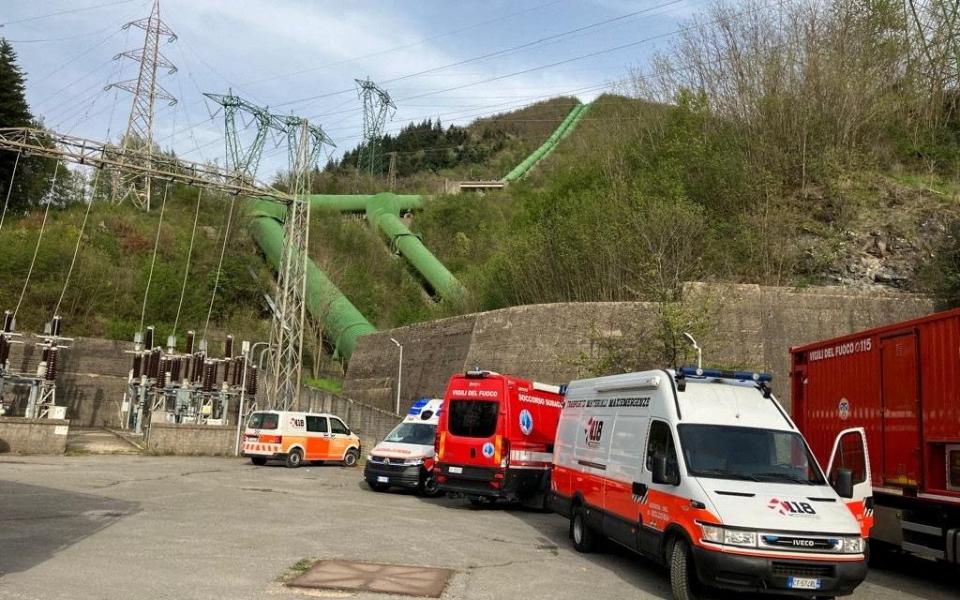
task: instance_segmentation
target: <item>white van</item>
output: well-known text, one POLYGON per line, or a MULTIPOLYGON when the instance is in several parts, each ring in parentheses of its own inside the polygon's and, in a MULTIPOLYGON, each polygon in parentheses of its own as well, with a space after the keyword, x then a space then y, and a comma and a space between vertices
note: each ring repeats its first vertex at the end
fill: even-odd
MULTIPOLYGON (((575 381, 569 384, 556 439, 551 487, 551 508, 570 519, 570 535, 576 550, 587 553, 599 537, 608 538, 669 567, 674 598, 690 600, 708 588, 817 597, 851 594, 866 576, 865 541, 872 520, 870 474, 858 474, 855 486, 852 471, 837 468, 828 481, 790 417, 769 391, 770 375, 688 368, 634 373, 575 381)), ((844 443, 844 452, 867 452, 860 430, 861 448, 844 443)))
POLYGON ((382 442, 375 446, 368 456, 364 471, 364 478, 373 491, 386 491, 393 486, 414 489, 426 496, 434 496, 438 494, 437 485, 434 475, 435 449, 436 430, 443 403, 442 399, 423 398, 414 403, 404 420, 391 431, 382 442))
POLYGON ((296 468, 304 462, 337 461, 348 467, 356 466, 361 450, 360 439, 340 418, 331 414, 266 410, 253 412, 247 420, 242 447, 241 456, 249 457, 252 463, 259 466, 266 464, 267 460, 283 460, 287 467, 296 468))

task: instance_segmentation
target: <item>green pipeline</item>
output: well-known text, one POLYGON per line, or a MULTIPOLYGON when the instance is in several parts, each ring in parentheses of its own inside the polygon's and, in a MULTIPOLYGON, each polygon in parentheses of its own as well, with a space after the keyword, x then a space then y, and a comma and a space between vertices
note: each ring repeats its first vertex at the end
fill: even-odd
MULTIPOLYGON (((312 259, 308 260, 306 297, 307 309, 314 318, 323 320, 325 331, 334 344, 335 354, 348 361, 360 336, 377 331, 376 329, 342 293, 312 259)), ((284 242, 283 215, 285 211, 284 207, 273 202, 254 201, 252 208, 251 231, 254 239, 265 255, 270 265, 276 269, 280 263, 284 242)))
POLYGON ((590 104, 577 104, 570 112, 553 133, 549 136, 545 142, 513 169, 502 179, 507 182, 512 182, 521 179, 538 163, 550 154, 561 140, 570 134, 582 118, 589 108, 590 104))

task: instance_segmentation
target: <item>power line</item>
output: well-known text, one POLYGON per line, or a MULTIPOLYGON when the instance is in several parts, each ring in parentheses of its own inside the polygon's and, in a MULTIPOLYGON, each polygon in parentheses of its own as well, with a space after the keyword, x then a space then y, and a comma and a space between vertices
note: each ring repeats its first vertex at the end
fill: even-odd
POLYGON ((23 23, 42 19, 52 17, 81 12, 103 8, 125 4, 137 1, 138 0, 118 0, 118 1, 90 6, 68 9, 36 16, 5 22, 0 25, 2 27, 9 25, 23 23))

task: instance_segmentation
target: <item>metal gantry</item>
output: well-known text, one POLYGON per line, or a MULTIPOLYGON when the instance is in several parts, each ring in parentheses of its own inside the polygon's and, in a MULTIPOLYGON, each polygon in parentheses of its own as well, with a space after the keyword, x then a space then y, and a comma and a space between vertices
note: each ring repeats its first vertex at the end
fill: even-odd
POLYGON ((129 199, 138 206, 150 210, 151 190, 149 172, 153 150, 153 127, 155 106, 158 99, 173 104, 178 100, 157 83, 157 70, 164 69, 173 74, 177 68, 160 51, 161 37, 166 37, 169 43, 176 39, 176 34, 160 19, 160 0, 155 0, 150 15, 146 18, 124 24, 123 29, 136 28, 145 31, 144 43, 141 48, 125 51, 115 56, 114 59, 127 58, 139 63, 138 76, 134 79, 109 84, 105 89, 118 88, 134 94, 126 132, 121 145, 121 165, 128 162, 147 167, 147 174, 122 168, 114 171, 112 196, 114 202, 122 202, 129 199))
POLYGON ((365 80, 355 79, 359 98, 362 100, 364 113, 363 120, 363 140, 358 157, 357 169, 361 171, 366 170, 372 175, 379 170, 379 141, 382 136, 386 120, 391 111, 396 111, 396 107, 389 93, 367 77, 365 80))

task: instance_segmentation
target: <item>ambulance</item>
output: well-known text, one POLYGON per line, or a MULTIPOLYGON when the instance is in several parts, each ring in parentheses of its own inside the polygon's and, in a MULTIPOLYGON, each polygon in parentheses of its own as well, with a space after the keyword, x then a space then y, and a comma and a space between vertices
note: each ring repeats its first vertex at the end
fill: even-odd
POLYGON ((361 446, 359 437, 350 430, 340 418, 333 414, 278 411, 255 411, 248 419, 244 434, 241 456, 248 457, 254 465, 264 465, 269 460, 282 460, 289 468, 299 467, 305 461, 339 461, 345 466, 355 466, 360 455, 361 446))
POLYGON ((392 487, 415 489, 422 495, 430 497, 435 496, 439 493, 434 475, 435 447, 436 430, 443 404, 443 399, 423 398, 415 402, 402 422, 389 433, 382 442, 375 446, 368 456, 364 469, 364 478, 371 489, 380 492, 386 491, 392 487))
POLYGON ((851 594, 867 575, 865 536, 870 524, 870 477, 855 485, 850 470, 837 467, 837 444, 825 475, 803 437, 769 388, 771 375, 690 368, 648 371, 570 382, 555 442, 550 507, 570 520, 569 533, 575 550, 588 553, 600 538, 609 539, 668 567, 673 595, 678 600, 691 600, 717 589, 822 598, 851 594))
POLYGON ((440 491, 467 497, 474 506, 489 504, 499 499, 522 503, 535 508, 544 508, 548 493, 554 439, 563 401, 560 387, 484 370, 475 369, 450 378, 444 398, 444 407, 438 426, 436 477, 440 491))

